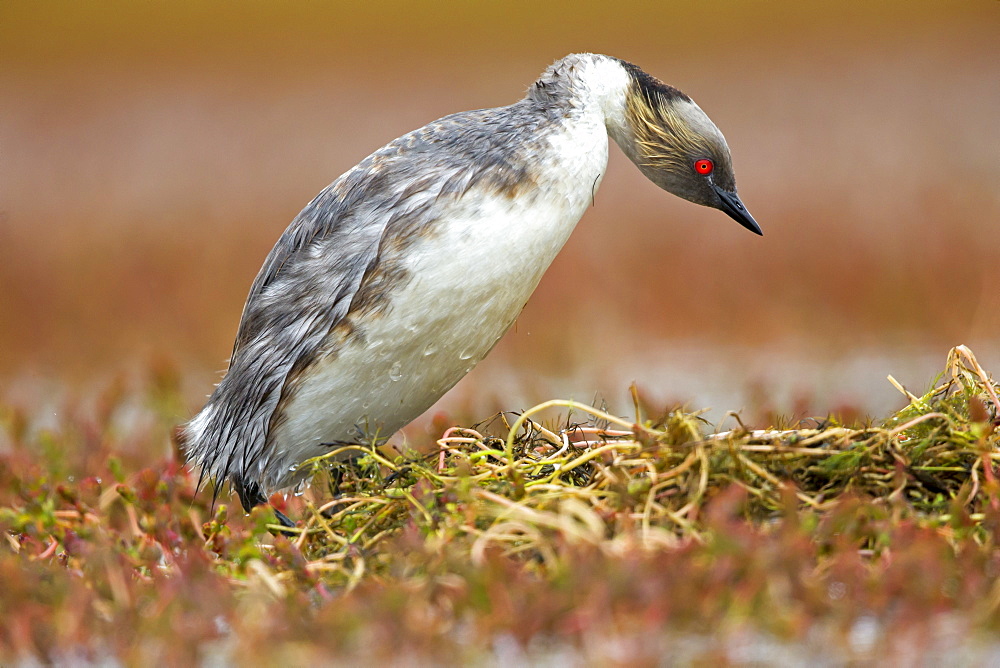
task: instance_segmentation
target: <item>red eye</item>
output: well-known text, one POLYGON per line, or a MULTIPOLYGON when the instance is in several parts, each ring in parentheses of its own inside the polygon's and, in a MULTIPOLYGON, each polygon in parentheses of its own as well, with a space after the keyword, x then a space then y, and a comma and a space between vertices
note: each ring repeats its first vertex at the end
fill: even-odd
POLYGON ((714 168, 714 165, 712 161, 708 159, 700 159, 694 162, 694 167, 695 171, 700 174, 705 175, 711 174, 714 168))

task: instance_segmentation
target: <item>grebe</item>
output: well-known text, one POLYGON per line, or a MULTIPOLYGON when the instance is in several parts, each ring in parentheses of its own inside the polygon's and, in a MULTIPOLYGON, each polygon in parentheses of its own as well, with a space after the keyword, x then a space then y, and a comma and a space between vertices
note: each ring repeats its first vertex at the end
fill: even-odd
POLYGON ((426 410, 475 366, 507 331, 592 200, 607 166, 609 136, 653 183, 681 198, 721 210, 758 235, 762 231, 738 198, 728 145, 719 129, 688 96, 621 59, 595 54, 571 54, 550 66, 520 101, 506 107, 457 113, 438 120, 388 143, 329 185, 296 216, 267 257, 246 300, 228 371, 200 412, 177 433, 188 460, 219 485, 230 481, 247 512, 274 492, 302 483, 308 474, 299 463, 330 451, 330 443, 382 441, 426 410))

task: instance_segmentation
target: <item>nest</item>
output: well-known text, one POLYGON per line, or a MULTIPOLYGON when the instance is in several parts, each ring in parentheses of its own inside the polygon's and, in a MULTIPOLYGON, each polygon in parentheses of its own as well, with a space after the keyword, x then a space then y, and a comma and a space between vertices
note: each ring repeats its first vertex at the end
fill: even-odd
POLYGON ((704 506, 724 491, 738 486, 746 493, 740 510, 750 522, 767 523, 790 511, 828 511, 846 496, 920 517, 931 523, 948 524, 960 513, 965 523, 982 523, 987 505, 1000 511, 994 460, 1000 459, 997 424, 1000 407, 996 385, 966 346, 960 346, 951 350, 941 382, 923 396, 908 395, 908 406, 876 425, 853 429, 830 422, 811 428, 775 430, 738 429, 714 434, 697 413, 671 412, 656 420, 627 420, 575 401, 547 401, 517 416, 499 415, 500 435, 491 435, 488 428, 450 428, 440 437, 438 452, 423 456, 386 455, 386 447, 344 446, 315 463, 337 497, 324 505, 310 504, 293 539, 318 569, 342 570, 354 582, 367 567, 364 555, 376 554, 381 543, 411 526, 427 540, 465 545, 475 560, 492 546, 546 560, 548 538, 582 541, 613 550, 617 540, 646 545, 676 544, 685 539, 700 540, 704 506), (588 419, 551 429, 535 419, 542 412, 562 408, 588 419), (362 455, 350 466, 329 464, 352 448, 362 455))

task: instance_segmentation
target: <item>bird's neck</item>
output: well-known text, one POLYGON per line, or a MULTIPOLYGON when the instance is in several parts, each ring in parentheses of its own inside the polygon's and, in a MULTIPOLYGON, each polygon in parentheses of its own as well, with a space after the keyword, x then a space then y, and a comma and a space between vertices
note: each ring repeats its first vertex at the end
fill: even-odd
POLYGON ((631 86, 631 77, 620 61, 603 55, 585 53, 570 55, 556 62, 547 69, 533 86, 528 96, 571 114, 597 117, 606 128, 610 136, 621 146, 632 143, 631 135, 626 123, 626 105, 631 86))

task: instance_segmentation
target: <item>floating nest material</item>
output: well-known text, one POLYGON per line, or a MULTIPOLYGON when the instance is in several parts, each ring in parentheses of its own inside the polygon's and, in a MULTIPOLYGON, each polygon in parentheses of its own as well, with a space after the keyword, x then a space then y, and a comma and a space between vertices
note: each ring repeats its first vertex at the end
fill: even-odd
POLYGON ((310 504, 293 538, 317 569, 341 570, 354 582, 365 571, 365 555, 377 554, 379 543, 409 526, 442 544, 465 542, 474 560, 493 546, 547 560, 546 537, 554 535, 611 549, 620 541, 655 546, 699 539, 702 530, 701 513, 709 500, 735 485, 746 491, 742 511, 750 521, 766 523, 791 510, 828 511, 846 496, 946 525, 957 513, 974 526, 983 521, 987 504, 998 511, 1000 488, 993 462, 1000 458, 998 447, 999 388, 964 345, 951 349, 941 383, 921 397, 913 396, 889 378, 910 400, 908 406, 881 422, 858 430, 830 422, 811 428, 775 430, 740 429, 709 434, 709 425, 695 413, 671 412, 656 420, 627 420, 575 401, 548 401, 512 418, 504 413, 493 423, 504 428, 495 436, 488 429, 450 428, 442 435, 437 452, 424 456, 389 454, 386 447, 345 446, 322 458, 331 460, 351 449, 362 451, 352 467, 315 461, 337 498, 324 505, 310 504), (571 411, 562 428, 546 428, 535 416, 559 407, 571 411))

